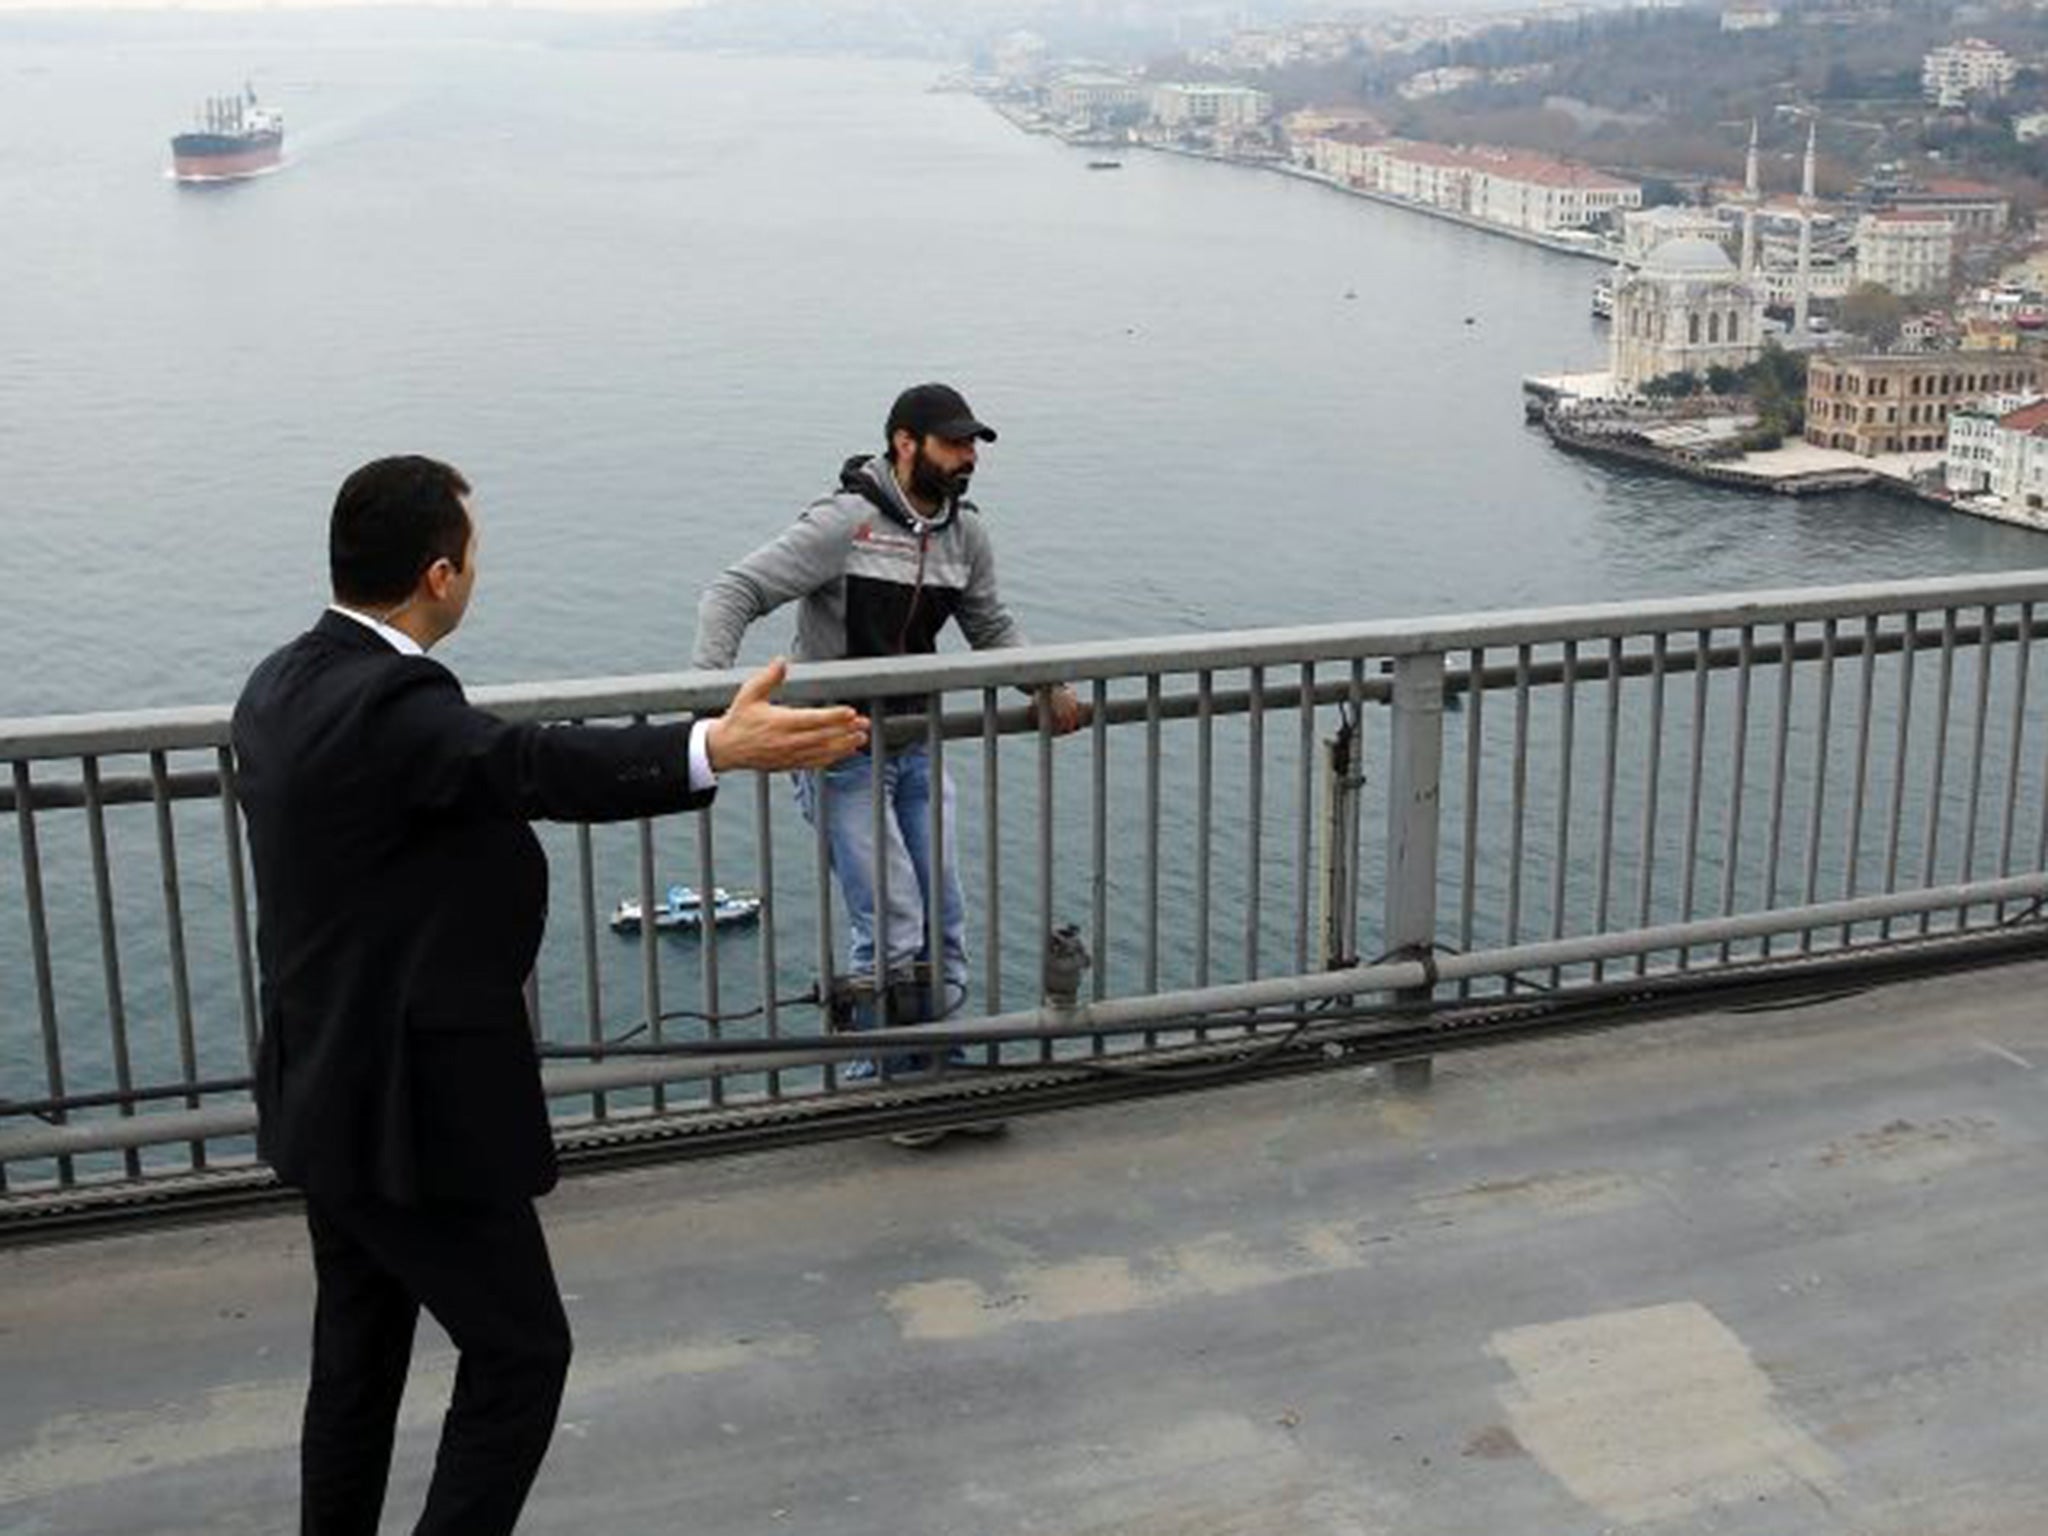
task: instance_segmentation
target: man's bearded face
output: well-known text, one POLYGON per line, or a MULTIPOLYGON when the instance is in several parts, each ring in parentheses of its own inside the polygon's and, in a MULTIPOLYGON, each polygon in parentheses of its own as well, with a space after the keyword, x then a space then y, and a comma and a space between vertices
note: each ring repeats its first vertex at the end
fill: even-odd
POLYGON ((974 470, 972 458, 950 470, 943 467, 927 452, 926 443, 931 439, 921 439, 915 448, 909 485, 914 494, 925 500, 943 504, 966 493, 974 470))

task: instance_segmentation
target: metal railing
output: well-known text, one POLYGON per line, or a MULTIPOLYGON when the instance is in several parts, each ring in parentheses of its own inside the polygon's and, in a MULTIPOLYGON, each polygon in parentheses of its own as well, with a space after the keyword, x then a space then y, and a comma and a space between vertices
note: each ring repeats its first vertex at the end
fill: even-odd
MULTIPOLYGON (((917 749, 958 783, 957 801, 933 795, 926 833, 935 850, 959 839, 976 963, 967 998, 924 1032, 973 1045, 959 1081, 1173 1060, 1300 1026, 1316 1010, 1466 1005, 1819 959, 2035 925, 2048 882, 2048 743, 2031 683, 2048 572, 1055 647, 797 669, 784 693, 790 701, 859 700, 880 721, 879 759, 917 749), (1072 924, 1094 958, 1072 1005, 1043 999, 1042 962, 1057 930, 1072 924), (1020 690, 1068 681, 1092 709, 1083 732, 1055 739, 1020 690)), ((1 858, 0 1022, 0 1210, 9 1202, 255 1176, 247 1083, 258 1033, 249 879, 224 708, 0 721, 0 808, 17 827, 1 858)), ((807 824, 783 781, 734 774, 709 813, 620 826, 548 828, 554 916, 531 991, 535 1031, 551 1055, 547 1081, 565 1143, 770 1113, 815 1119, 917 1089, 844 1079, 863 1042, 828 1034, 823 1002, 845 983, 843 914, 823 832, 807 824), (650 927, 669 884, 746 887, 760 907, 745 926, 650 927), (613 898, 638 901, 639 922, 608 923, 613 898)), ((512 718, 597 721, 656 717, 722 705, 740 674, 689 674, 475 690, 476 701, 512 718)))

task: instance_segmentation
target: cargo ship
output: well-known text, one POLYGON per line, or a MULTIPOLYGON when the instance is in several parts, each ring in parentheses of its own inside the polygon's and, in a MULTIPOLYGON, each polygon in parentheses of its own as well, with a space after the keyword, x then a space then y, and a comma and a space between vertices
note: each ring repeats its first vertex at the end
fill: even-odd
POLYGON ((259 105, 253 87, 246 87, 242 95, 210 98, 200 105, 195 131, 178 134, 171 141, 174 177, 181 182, 213 182, 240 179, 275 169, 281 164, 284 129, 282 114, 259 105))

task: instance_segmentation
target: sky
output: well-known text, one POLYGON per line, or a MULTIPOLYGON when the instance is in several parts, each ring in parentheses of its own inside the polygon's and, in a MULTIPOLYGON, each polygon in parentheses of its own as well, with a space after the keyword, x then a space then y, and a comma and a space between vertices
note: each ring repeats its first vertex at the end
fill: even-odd
POLYGON ((79 15, 120 11, 252 11, 392 8, 580 12, 662 11, 686 8, 695 0, 428 0, 424 5, 421 0, 0 0, 0 12, 32 12, 79 15))

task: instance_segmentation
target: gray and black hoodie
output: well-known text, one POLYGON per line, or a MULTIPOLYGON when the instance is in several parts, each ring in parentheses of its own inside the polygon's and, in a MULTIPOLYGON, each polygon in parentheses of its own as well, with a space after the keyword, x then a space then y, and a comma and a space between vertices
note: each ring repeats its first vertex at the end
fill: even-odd
POLYGON ((724 571, 706 590, 700 602, 692 666, 699 668, 730 668, 749 623, 794 599, 801 599, 792 659, 815 661, 930 654, 947 619, 956 619, 974 649, 1022 645, 1026 639, 998 597, 991 541, 972 502, 955 500, 926 520, 905 499, 886 457, 855 456, 842 467, 839 490, 812 503, 786 531, 724 571))

